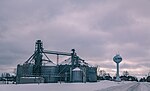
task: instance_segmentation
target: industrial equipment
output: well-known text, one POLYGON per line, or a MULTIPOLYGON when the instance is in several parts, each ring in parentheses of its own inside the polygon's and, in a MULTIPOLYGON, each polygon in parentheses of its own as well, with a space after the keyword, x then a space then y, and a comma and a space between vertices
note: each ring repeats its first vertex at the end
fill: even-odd
MULTIPOLYGON (((43 82, 43 80, 43 78, 45 83, 51 83, 60 81, 71 82, 84 82, 88 81, 93 82, 97 81, 97 69, 96 67, 92 67, 82 59, 78 56, 74 49, 70 50, 73 51, 70 53, 66 52, 52 51, 46 50, 43 48, 43 44, 41 40, 37 40, 35 46, 35 50, 32 56, 22 65, 18 64, 17 69, 17 73, 16 82, 19 83, 23 83, 24 80, 24 79, 28 79, 28 78, 33 80, 34 78, 36 81, 34 82, 43 82), (57 64, 55 64, 51 61, 47 55, 48 54, 56 55, 57 57, 57 64), (60 64, 58 63, 59 61, 59 55, 70 56, 70 58, 64 61, 60 64), (43 65, 43 62, 46 61, 53 64, 54 65, 43 65), (39 77, 42 81, 37 81, 37 77, 38 79, 39 77), (81 70, 80 71, 78 70, 77 72, 77 68, 81 70), (46 59, 43 59, 44 55, 46 59)), ((28 83, 27 80, 24 83, 28 83)), ((29 82, 30 84, 30 81, 29 82)))

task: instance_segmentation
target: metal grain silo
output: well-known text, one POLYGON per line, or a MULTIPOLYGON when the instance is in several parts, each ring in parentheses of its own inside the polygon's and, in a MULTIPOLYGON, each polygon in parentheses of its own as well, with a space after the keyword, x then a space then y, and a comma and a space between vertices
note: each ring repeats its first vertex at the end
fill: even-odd
POLYGON ((42 66, 41 69, 41 74, 44 78, 46 83, 53 83, 58 82, 57 73, 58 75, 58 67, 56 66, 42 66))
POLYGON ((33 75, 33 64, 29 64, 31 63, 27 64, 23 64, 23 65, 18 64, 17 67, 17 76, 16 81, 17 83, 21 83, 20 80, 21 77, 28 77, 33 75))
POLYGON ((72 81, 75 82, 83 82, 83 72, 80 68, 76 67, 76 68, 72 70, 72 77, 73 75, 72 81))
POLYGON ((87 72, 88 77, 87 75, 88 78, 88 81, 91 82, 96 82, 97 80, 97 67, 88 67, 88 72, 87 70, 88 74, 87 72))
POLYGON ((18 65, 17 68, 17 76, 31 76, 33 72, 33 64, 24 64, 22 65, 18 65))

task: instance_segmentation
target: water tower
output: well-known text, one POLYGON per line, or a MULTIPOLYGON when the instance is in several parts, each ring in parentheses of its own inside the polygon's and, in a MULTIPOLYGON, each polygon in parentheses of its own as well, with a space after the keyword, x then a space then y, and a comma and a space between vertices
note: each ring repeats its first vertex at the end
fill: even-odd
POLYGON ((117 55, 113 57, 113 61, 117 64, 117 70, 116 77, 116 81, 121 81, 121 80, 119 76, 119 64, 122 60, 122 58, 118 53, 117 55))

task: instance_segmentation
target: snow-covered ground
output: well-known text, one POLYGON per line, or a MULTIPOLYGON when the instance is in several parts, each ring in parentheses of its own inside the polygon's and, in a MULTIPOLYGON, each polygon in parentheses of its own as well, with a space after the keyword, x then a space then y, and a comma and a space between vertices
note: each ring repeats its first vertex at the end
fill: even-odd
POLYGON ((144 82, 143 83, 137 82, 131 82, 133 83, 129 83, 122 85, 118 86, 114 86, 103 89, 99 90, 96 91, 150 91, 150 83, 144 82))
POLYGON ((121 82, 105 81, 99 81, 101 82, 91 83, 63 83, 59 84, 61 83, 57 83, 41 84, 16 84, 18 85, 12 84, 0 84, 0 91, 150 91, 150 90, 147 89, 150 89, 149 83, 145 83, 129 82, 121 82), (136 89, 136 90, 133 90, 135 87, 136 89), (138 89, 139 89, 141 90, 137 90, 138 89))

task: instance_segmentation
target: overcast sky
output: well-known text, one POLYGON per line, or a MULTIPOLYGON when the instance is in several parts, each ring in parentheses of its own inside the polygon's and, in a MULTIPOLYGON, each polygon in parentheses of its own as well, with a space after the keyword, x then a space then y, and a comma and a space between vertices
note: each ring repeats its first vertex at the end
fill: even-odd
POLYGON ((37 39, 40 39, 44 42, 44 49, 70 52, 71 48, 75 48, 78 55, 89 63, 95 65, 99 65, 103 69, 112 74, 115 74, 116 64, 112 61, 112 57, 118 53, 123 57, 123 61, 120 64, 121 72, 127 70, 130 74, 138 76, 142 75, 146 75, 150 70, 150 7, 150 0, 0 0, 0 72, 9 72, 13 70, 17 65, 17 64, 25 62, 32 54, 34 51, 34 44, 37 39))

